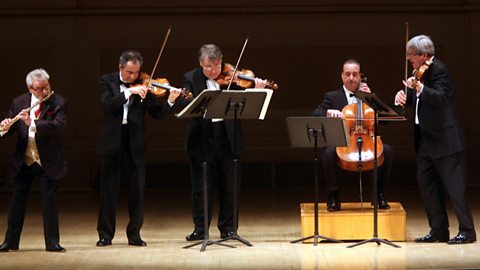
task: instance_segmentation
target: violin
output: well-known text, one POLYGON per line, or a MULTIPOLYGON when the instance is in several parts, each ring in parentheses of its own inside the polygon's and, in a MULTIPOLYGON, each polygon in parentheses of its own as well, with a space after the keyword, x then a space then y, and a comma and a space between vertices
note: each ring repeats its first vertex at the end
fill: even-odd
MULTIPOLYGON (((372 170, 374 166, 374 111, 373 109, 359 99, 357 102, 346 106, 341 110, 346 124, 346 129, 349 135, 349 147, 336 147, 337 159, 337 163, 343 170, 352 171, 372 170)), ((383 150, 383 144, 379 136, 377 136, 377 155, 378 167, 384 162, 383 150)), ((366 78, 362 78, 362 82, 366 82, 366 78)))
POLYGON ((416 82, 420 81, 422 78, 424 74, 428 69, 432 62, 431 60, 428 60, 424 62, 418 69, 414 69, 412 73, 412 74, 414 77, 416 82))
MULTIPOLYGON (((216 81, 220 86, 227 86, 232 78, 233 75, 233 83, 243 88, 253 88, 255 85, 255 81, 256 77, 253 71, 246 69, 238 70, 233 74, 235 70, 234 66, 228 63, 224 63, 222 71, 216 81)), ((267 80, 266 87, 274 90, 278 89, 278 84, 271 80, 267 80)))
MULTIPOLYGON (((152 94, 157 97, 162 97, 166 95, 171 89, 180 89, 169 85, 170 84, 166 78, 161 78, 151 79, 149 74, 142 72, 139 76, 136 82, 139 83, 131 86, 131 87, 142 86, 146 86, 148 90, 152 94)), ((192 98, 192 93, 188 90, 184 88, 181 88, 181 96, 185 98, 192 98)))

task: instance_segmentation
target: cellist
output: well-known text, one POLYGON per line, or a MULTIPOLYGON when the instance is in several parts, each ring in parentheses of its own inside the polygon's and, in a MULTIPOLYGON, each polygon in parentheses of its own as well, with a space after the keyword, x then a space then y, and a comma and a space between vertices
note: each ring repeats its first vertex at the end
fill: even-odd
MULTIPOLYGON (((312 116, 343 117, 342 109, 349 104, 357 103, 356 97, 352 96, 354 91, 372 92, 366 83, 361 82, 361 78, 360 63, 354 59, 348 59, 343 64, 341 74, 343 85, 340 89, 328 92, 324 96, 323 101, 314 111, 312 116)), ((338 176, 337 155, 335 147, 326 147, 322 154, 322 163, 326 180, 328 193, 327 208, 328 211, 339 211, 341 207, 338 184, 338 176)), ((384 188, 390 174, 394 154, 392 148, 388 145, 384 143, 383 148, 384 161, 378 170, 379 175, 378 180, 378 205, 379 209, 389 209, 390 207, 384 195, 384 188)))

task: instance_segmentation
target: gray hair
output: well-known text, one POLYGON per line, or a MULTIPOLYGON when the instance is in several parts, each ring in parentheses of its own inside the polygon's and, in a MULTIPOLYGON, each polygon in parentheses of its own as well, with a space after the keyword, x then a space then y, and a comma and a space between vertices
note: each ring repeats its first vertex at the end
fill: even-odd
POLYGON ((409 40, 406 46, 406 49, 415 51, 418 54, 426 54, 429 56, 433 56, 435 53, 435 49, 434 44, 430 37, 425 35, 417 35, 409 40))
POLYGON ((36 69, 27 74, 26 79, 26 83, 28 88, 30 88, 33 84, 34 80, 38 80, 41 81, 45 80, 49 80, 50 77, 48 73, 42 68, 37 68, 39 69, 36 69))
POLYGON ((210 59, 211 60, 218 60, 223 58, 223 54, 221 50, 217 45, 213 44, 205 44, 199 49, 198 56, 199 61, 201 61, 206 58, 210 59))
POLYGON ((144 65, 143 64, 143 58, 141 54, 137 51, 133 50, 127 50, 122 53, 119 58, 119 65, 123 67, 126 66, 127 62, 138 63, 136 62, 140 63, 140 66, 144 65))

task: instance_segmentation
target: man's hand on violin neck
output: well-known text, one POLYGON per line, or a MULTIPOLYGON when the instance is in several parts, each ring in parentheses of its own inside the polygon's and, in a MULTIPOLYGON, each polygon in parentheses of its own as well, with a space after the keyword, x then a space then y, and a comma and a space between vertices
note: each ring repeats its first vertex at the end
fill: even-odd
POLYGON ((174 103, 179 96, 181 95, 182 91, 182 89, 174 88, 172 88, 168 91, 170 92, 168 97, 168 101, 171 103, 174 103))
POLYGON ((418 92, 419 92, 421 88, 422 90, 423 84, 414 77, 411 77, 406 80, 408 81, 403 81, 403 84, 407 87, 413 89, 414 89, 418 92))
POLYGON ((413 76, 409 78, 408 77, 407 81, 403 81, 403 83, 406 87, 411 88, 413 89, 415 85, 416 81, 416 80, 413 76))
POLYGON ((267 80, 262 79, 258 78, 255 78, 255 88, 266 88, 267 84, 267 80))

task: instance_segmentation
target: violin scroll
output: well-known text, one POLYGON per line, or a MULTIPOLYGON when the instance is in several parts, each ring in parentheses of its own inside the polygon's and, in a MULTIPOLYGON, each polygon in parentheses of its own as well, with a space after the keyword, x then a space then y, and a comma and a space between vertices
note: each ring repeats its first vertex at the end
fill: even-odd
MULTIPOLYGON (((149 74, 142 72, 139 76, 138 80, 139 84, 131 86, 133 87, 142 85, 147 87, 148 91, 157 97, 162 97, 166 95, 171 89, 178 89, 178 88, 170 86, 170 85, 169 81, 165 78, 161 78, 151 79, 149 74)), ((186 89, 182 88, 181 91, 181 96, 187 98, 193 97, 192 96, 191 92, 186 89)))
MULTIPOLYGON (((220 75, 216 80, 219 85, 224 86, 228 85, 233 75, 233 83, 234 83, 243 88, 253 88, 255 85, 255 80, 256 78, 254 73, 252 70, 244 69, 238 70, 233 74, 235 70, 234 66, 228 63, 225 63, 222 71, 220 75)), ((271 80, 267 80, 266 87, 274 90, 278 89, 278 84, 271 80)))

